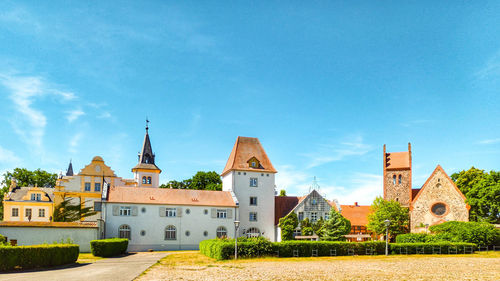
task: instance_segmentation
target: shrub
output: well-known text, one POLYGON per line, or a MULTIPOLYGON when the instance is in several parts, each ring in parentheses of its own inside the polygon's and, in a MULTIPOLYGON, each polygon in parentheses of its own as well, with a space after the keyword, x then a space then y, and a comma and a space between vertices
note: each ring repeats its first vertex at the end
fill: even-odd
POLYGON ((73 263, 78 259, 79 251, 79 245, 74 245, 58 244, 56 245, 44 245, 22 246, 9 246, 11 247, 0 246, 0 271, 11 270, 17 268, 27 269, 41 267, 55 266, 73 263))
POLYGON ((437 225, 431 226, 430 230, 442 239, 449 241, 473 243, 477 244, 479 246, 500 246, 500 229, 496 229, 494 225, 484 222, 466 222, 450 221, 437 225))
POLYGON ((126 253, 128 245, 128 239, 124 238, 112 238, 110 239, 94 240, 90 241, 91 249, 91 253, 95 256, 103 257, 107 257, 119 255, 126 253))
POLYGON ((412 243, 390 243, 390 250, 392 254, 399 254, 403 253, 410 254, 417 254, 417 250, 423 251, 422 254, 429 254, 438 253, 435 251, 439 248, 440 254, 445 254, 452 253, 455 249, 457 254, 472 253, 465 250, 469 247, 473 252, 476 248, 476 244, 472 243, 456 242, 445 242, 412 243))
MULTIPOLYGON (((241 257, 254 257, 264 255, 269 255, 272 251, 273 247, 271 242, 263 237, 253 238, 240 237, 238 240, 238 255, 241 257)), ((229 259, 234 253, 234 247, 235 243, 234 239, 213 239, 200 242, 200 252, 205 255, 214 258, 218 260, 229 259)))
POLYGON ((6 237, 0 234, 0 246, 2 245, 6 245, 8 244, 7 241, 6 237))
POLYGON ((458 242, 462 242, 460 241, 452 241, 451 238, 444 234, 436 235, 425 233, 409 233, 407 234, 401 234, 396 237, 396 243, 427 243, 440 242, 447 241, 458 242))

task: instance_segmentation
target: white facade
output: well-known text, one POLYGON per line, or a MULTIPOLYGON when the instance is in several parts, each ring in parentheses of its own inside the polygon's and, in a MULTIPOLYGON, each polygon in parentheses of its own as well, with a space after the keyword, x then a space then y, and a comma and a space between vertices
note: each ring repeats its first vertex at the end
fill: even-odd
POLYGON ((120 227, 126 225, 130 230, 129 246, 128 251, 146 251, 150 249, 157 250, 194 250, 199 249, 199 244, 202 240, 217 238, 217 228, 223 227, 226 231, 226 236, 230 237, 234 237, 234 218, 237 208, 233 207, 207 206, 192 206, 143 204, 109 203, 104 204, 103 208, 106 224, 105 228, 106 238, 119 237, 123 237, 124 234, 120 235, 120 227), (175 239, 166 239, 166 229, 170 226, 175 227, 175 239), (226 218, 217 218, 217 210, 226 210, 226 218), (167 208, 175 211, 175 216, 170 217, 166 216, 167 208), (122 211, 129 209, 130 207, 130 211, 122 211))
POLYGON ((159 173, 157 172, 149 172, 141 170, 134 172, 134 179, 136 183, 137 181, 137 186, 144 187, 155 187, 155 188, 159 187, 159 173))
POLYGON ((233 191, 239 203, 239 211, 237 219, 240 221, 238 236, 246 235, 249 236, 263 236, 275 242, 275 232, 274 221, 275 203, 274 199, 275 195, 275 173, 265 172, 241 171, 233 170, 223 176, 223 191, 233 191), (258 232, 253 231, 258 229, 258 232))

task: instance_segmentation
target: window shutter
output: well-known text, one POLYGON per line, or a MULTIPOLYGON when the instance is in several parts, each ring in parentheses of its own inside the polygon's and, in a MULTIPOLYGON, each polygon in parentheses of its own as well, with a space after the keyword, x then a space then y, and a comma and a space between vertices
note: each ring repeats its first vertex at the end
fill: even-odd
POLYGON ((137 206, 133 206, 131 211, 131 215, 133 216, 137 216, 138 214, 138 208, 137 206))
POLYGON ((119 214, 119 206, 114 205, 112 211, 113 216, 118 216, 119 214))
POLYGON ((211 217, 213 218, 217 218, 217 212, 215 208, 212 208, 211 211, 211 217))
POLYGON ((232 211, 234 210, 230 209, 227 209, 227 218, 230 219, 232 218, 232 211))
POLYGON ((159 207, 159 216, 161 217, 165 217, 166 215, 166 208, 164 207, 159 207))
POLYGON ((176 212, 177 212, 176 216, 178 217, 182 217, 182 208, 180 207, 178 207, 176 212))

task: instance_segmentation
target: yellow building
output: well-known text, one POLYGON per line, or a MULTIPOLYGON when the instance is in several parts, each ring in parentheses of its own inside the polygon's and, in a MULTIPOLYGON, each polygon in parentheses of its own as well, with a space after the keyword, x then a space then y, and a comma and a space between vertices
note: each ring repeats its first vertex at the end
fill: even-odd
POLYGON ((9 192, 4 195, 3 205, 4 207, 4 221, 17 221, 26 222, 30 221, 35 222, 48 222, 52 219, 54 200, 54 188, 26 187, 18 187, 15 180, 13 180, 9 192))

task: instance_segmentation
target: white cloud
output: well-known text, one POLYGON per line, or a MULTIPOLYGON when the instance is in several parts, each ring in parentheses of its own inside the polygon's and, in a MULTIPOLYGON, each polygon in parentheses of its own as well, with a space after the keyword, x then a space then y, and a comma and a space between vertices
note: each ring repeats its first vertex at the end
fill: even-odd
POLYGON ((360 156, 365 154, 369 152, 373 147, 364 143, 362 137, 358 135, 350 138, 348 140, 344 141, 334 144, 323 144, 319 145, 317 151, 310 153, 304 154, 302 155, 310 159, 307 169, 323 165, 329 163, 342 160, 346 157, 351 156, 360 156))
POLYGON ((9 165, 15 165, 21 162, 21 159, 15 155, 15 153, 0 146, 0 164, 9 165))
POLYGON ((489 59, 486 63, 480 70, 475 73, 475 76, 480 79, 493 78, 500 78, 500 51, 499 51, 489 59))
POLYGON ((70 123, 74 121, 80 117, 81 116, 85 114, 85 112, 80 109, 76 109, 74 110, 68 111, 67 114, 66 118, 70 123))
POLYGON ((498 139, 487 139, 479 141, 478 143, 481 144, 485 145, 492 144, 500 143, 500 138, 496 138, 498 139))
POLYGON ((83 136, 83 133, 80 132, 76 134, 70 139, 68 151, 71 153, 77 153, 78 151, 78 146, 83 136))
POLYGON ((105 111, 103 111, 100 115, 96 116, 101 119, 111 119, 112 117, 112 116, 109 112, 105 111))
POLYGON ((354 204, 355 201, 362 205, 371 205, 375 197, 379 196, 383 194, 383 176, 381 175, 360 173, 355 173, 351 178, 350 182, 352 186, 348 189, 345 189, 338 193, 334 194, 339 200, 341 204, 354 204))

